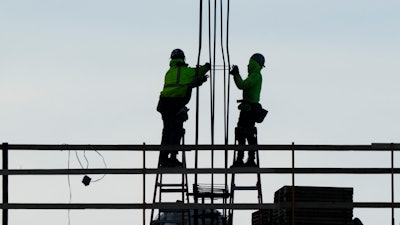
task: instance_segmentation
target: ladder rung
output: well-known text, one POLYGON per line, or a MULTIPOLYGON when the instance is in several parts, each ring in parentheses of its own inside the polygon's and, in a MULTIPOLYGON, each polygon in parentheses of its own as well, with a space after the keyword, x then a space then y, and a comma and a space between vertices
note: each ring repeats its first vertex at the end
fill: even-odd
POLYGON ((172 193, 181 192, 187 192, 187 189, 167 189, 164 188, 160 189, 160 192, 172 193))
POLYGON ((157 186, 160 187, 180 187, 184 186, 184 184, 178 183, 167 183, 161 184, 163 183, 157 183, 157 186))
POLYGON ((215 194, 207 193, 192 193, 188 194, 191 195, 195 197, 196 198, 228 198, 230 195, 230 193, 213 193, 215 194))
POLYGON ((234 186, 233 189, 236 190, 258 190, 258 187, 256 186, 234 186))

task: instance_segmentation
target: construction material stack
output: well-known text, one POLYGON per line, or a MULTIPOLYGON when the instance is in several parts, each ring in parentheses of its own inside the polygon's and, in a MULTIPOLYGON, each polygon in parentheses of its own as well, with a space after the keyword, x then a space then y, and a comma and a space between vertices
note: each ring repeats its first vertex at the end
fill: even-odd
POLYGON ((294 187, 290 186, 285 186, 275 192, 274 199, 274 204, 278 206, 281 205, 286 205, 286 207, 276 207, 273 211, 273 225, 292 225, 292 215, 293 215, 291 207, 292 203, 292 197, 294 197, 295 202, 294 217, 296 225, 352 225, 353 209, 350 204, 353 202, 353 188, 323 187, 297 186, 294 187), (302 204, 306 206, 307 203, 316 204, 314 208, 306 207, 296 207, 296 205, 302 204))
POLYGON ((252 225, 272 225, 273 223, 273 209, 263 209, 252 213, 252 225))

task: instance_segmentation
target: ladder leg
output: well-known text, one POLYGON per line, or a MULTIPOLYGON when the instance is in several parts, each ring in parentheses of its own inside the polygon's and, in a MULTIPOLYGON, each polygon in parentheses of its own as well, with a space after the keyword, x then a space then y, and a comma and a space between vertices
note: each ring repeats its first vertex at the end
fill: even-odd
MULTIPOLYGON (((181 192, 181 196, 177 198, 178 201, 182 201, 182 203, 189 203, 189 197, 188 190, 189 192, 188 181, 188 176, 186 170, 186 151, 182 151, 182 161, 181 165, 176 165, 182 168, 183 171, 181 177, 181 183, 163 184, 163 173, 159 172, 156 174, 155 185, 153 196, 153 204, 158 202, 159 203, 163 203, 162 197, 162 193, 171 193, 175 192, 177 193, 181 192)), ((190 210, 182 209, 181 212, 181 218, 182 222, 181 225, 187 225, 187 224, 191 225, 190 210)), ((151 213, 151 217, 150 224, 151 225, 154 219, 155 215, 155 209, 152 209, 151 213)), ((184 145, 184 140, 185 142, 184 135, 186 130, 182 129, 181 136, 182 145, 184 145)), ((161 162, 159 157, 158 168, 161 166, 160 162, 161 162)), ((160 215, 160 210, 158 210, 158 211, 160 215)))
MULTIPOLYGON (((186 203, 189 203, 189 197, 188 190, 189 192, 188 180, 188 176, 186 172, 185 171, 182 175, 182 186, 183 190, 186 190, 186 194, 184 191, 182 191, 182 200, 184 203, 185 196, 186 198, 186 203)), ((186 155, 184 150, 182 153, 182 166, 186 171, 186 155)), ((190 210, 187 210, 187 212, 188 224, 191 225, 191 215, 190 210)), ((182 212, 182 215, 184 215, 184 209, 182 212)), ((185 224, 185 222, 182 223, 185 224)))
MULTIPOLYGON (((157 194, 158 186, 158 180, 160 175, 158 172, 156 175, 154 190, 153 195, 153 204, 155 203, 157 194)), ((152 209, 151 212, 150 223, 151 225, 151 222, 154 218, 154 210, 156 209, 152 209)), ((157 165, 159 169, 160 166, 160 160, 161 160, 159 156, 159 159, 158 163, 157 165)))
MULTIPOLYGON (((185 190, 186 190, 186 194, 184 191, 182 191, 182 201, 185 202, 184 200, 186 196, 186 203, 189 203, 189 197, 188 190, 189 192, 188 180, 188 176, 186 171, 187 165, 186 166, 187 161, 186 160, 186 151, 182 151, 182 168, 186 170, 185 171, 186 172, 182 173, 182 190, 185 190)), ((182 129, 182 145, 185 145, 185 129, 182 129)), ((190 210, 187 210, 187 212, 188 224, 191 225, 191 219, 190 210)), ((182 214, 184 218, 185 210, 182 210, 182 214)), ((183 219, 183 225, 185 225, 185 221, 183 219)))
MULTIPOLYGON (((230 190, 231 190, 229 202, 230 206, 231 206, 228 211, 228 225, 232 225, 233 223, 233 209, 232 207, 234 203, 234 199, 235 181, 235 175, 233 172, 231 175, 231 181, 230 190)), ((235 148, 233 156, 233 161, 232 166, 234 166, 237 158, 238 151, 235 148)), ((237 140, 238 135, 237 132, 237 128, 235 128, 235 145, 239 144, 238 143, 238 138, 237 140)))
MULTIPOLYGON (((257 170, 256 175, 256 186, 236 186, 235 181, 235 175, 236 174, 232 173, 231 183, 230 206, 228 213, 228 225, 233 225, 233 214, 234 210, 233 205, 235 200, 234 198, 235 190, 248 190, 257 191, 257 201, 260 206, 262 205, 263 201, 262 191, 261 174, 259 170, 257 170)), ((235 144, 242 144, 237 136, 244 133, 249 145, 258 145, 257 135, 257 131, 255 127, 250 130, 242 130, 238 127, 235 131, 235 144)), ((251 166, 255 164, 259 167, 260 163, 259 151, 256 149, 248 152, 248 157, 249 155, 248 161, 244 166, 251 166), (249 160, 253 163, 248 165, 249 160)), ((236 154, 240 151, 234 151, 234 160, 236 154)), ((262 221, 262 216, 260 212, 260 221, 262 221)))
MULTIPOLYGON (((230 206, 232 207, 234 203, 234 198, 235 182, 235 175, 236 174, 232 173, 231 183, 231 187, 230 202, 230 206)), ((233 223, 233 208, 231 208, 229 209, 228 218, 228 225, 232 225, 233 223)))
MULTIPOLYGON (((259 204, 262 204, 263 202, 262 190, 261 179, 261 175, 259 171, 257 173, 257 182, 258 196, 258 200, 259 204)), ((257 149, 256 152, 257 164, 259 167, 260 163, 259 165, 260 162, 259 157, 259 152, 257 149)))

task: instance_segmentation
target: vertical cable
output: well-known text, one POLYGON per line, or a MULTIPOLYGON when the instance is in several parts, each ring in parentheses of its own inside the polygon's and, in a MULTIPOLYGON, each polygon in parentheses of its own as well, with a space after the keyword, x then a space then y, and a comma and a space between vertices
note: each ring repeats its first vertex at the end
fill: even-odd
MULTIPOLYGON (((196 72, 196 76, 198 80, 198 69, 200 64, 200 60, 202 44, 202 24, 203 4, 203 0, 200 0, 199 13, 199 41, 198 54, 196 72)), ((198 145, 199 128, 199 87, 197 87, 196 90, 196 119, 195 138, 195 145, 198 145)), ((198 164, 198 150, 196 147, 195 154, 195 167, 197 170, 198 164)), ((197 172, 195 175, 195 185, 197 185, 197 179, 198 181, 197 172)))
POLYGON ((209 62, 213 65, 211 70, 210 71, 210 112, 211 124, 210 122, 211 145, 215 144, 214 143, 214 126, 215 116, 214 111, 215 113, 215 100, 214 96, 215 92, 215 18, 216 14, 215 7, 214 5, 214 25, 211 24, 212 19, 211 12, 212 14, 211 5, 211 1, 209 0, 208 3, 208 37, 209 47, 208 45, 209 51, 209 62), (212 46, 213 35, 212 35, 214 32, 214 49, 212 46), (214 28, 213 30, 212 32, 212 28, 214 28))
MULTIPOLYGON (((200 63, 201 50, 202 46, 202 35, 203 5, 203 0, 200 0, 199 3, 199 41, 198 54, 196 72, 196 79, 198 80, 199 76, 198 72, 200 63)), ((199 114, 199 87, 197 87, 196 90, 196 122, 195 141, 195 145, 197 146, 199 143, 199 114)), ((198 148, 196 146, 195 152, 195 167, 197 170, 198 166, 198 148)), ((198 175, 199 174, 195 173, 194 186, 197 187, 198 185, 198 175)), ((198 215, 198 210, 195 210, 194 213, 195 219, 198 215)), ((195 197, 193 202, 197 203, 198 199, 195 197)), ((198 224, 196 219, 193 223, 196 225, 198 224)))
POLYGON ((214 7, 213 34, 213 66, 214 64, 213 73, 212 81, 213 79, 212 86, 212 112, 211 116, 212 124, 211 131, 212 135, 211 142, 212 146, 214 143, 214 139, 215 115, 215 78, 216 52, 216 38, 217 30, 216 32, 217 27, 216 23, 217 13, 217 0, 214 0, 214 7))
MULTIPOLYGON (((222 1, 221 4, 221 48, 223 61, 224 83, 224 131, 225 139, 224 137, 225 144, 228 144, 228 106, 227 102, 229 101, 229 95, 227 91, 227 79, 230 80, 229 73, 228 73, 228 77, 226 77, 226 62, 224 49, 223 38, 223 10, 222 1)), ((227 8, 226 29, 226 53, 228 61, 228 72, 230 68, 229 63, 229 52, 228 48, 229 28, 229 0, 227 2, 227 8)))
POLYGON ((208 0, 208 44, 209 58, 209 62, 212 63, 213 63, 212 69, 210 71, 210 115, 211 121, 210 125, 211 133, 211 145, 213 141, 213 105, 213 84, 214 80, 213 80, 215 72, 215 64, 212 57, 212 32, 211 27, 212 29, 211 20, 211 2, 212 1, 208 0))
MULTIPOLYGON (((227 85, 227 89, 226 98, 227 99, 226 106, 226 115, 225 134, 225 144, 227 145, 229 142, 229 128, 230 100, 230 76, 228 71, 227 85)), ((226 51, 227 57, 228 69, 229 71, 231 66, 230 61, 229 42, 229 31, 230 11, 230 0, 227 0, 227 11, 226 30, 226 51)), ((227 168, 227 155, 228 153, 226 149, 225 153, 226 157, 225 168, 227 168)))
POLYGON ((221 13, 220 22, 220 35, 221 47, 221 51, 223 63, 223 70, 224 88, 224 93, 223 97, 224 101, 224 110, 223 108, 224 114, 224 127, 225 143, 226 145, 226 122, 227 124, 226 117, 226 64, 224 48, 223 37, 223 5, 221 0, 220 5, 220 15, 221 13))
MULTIPOLYGON (((216 38, 217 30, 216 32, 217 26, 217 0, 214 0, 214 10, 213 31, 213 60, 214 70, 212 93, 212 113, 211 118, 212 122, 211 133, 212 135, 211 144, 214 145, 214 137, 215 133, 214 129, 215 125, 215 75, 216 55, 216 38)), ((212 171, 211 176, 211 190, 213 196, 214 184, 214 174, 212 171)), ((211 160, 212 168, 214 168, 214 151, 215 150, 211 149, 211 160)), ((213 205, 214 199, 212 197, 211 202, 213 205)))
MULTIPOLYGON (((211 145, 215 144, 214 143, 214 100, 213 96, 214 92, 215 72, 215 54, 211 54, 213 53, 212 48, 212 31, 211 16, 212 12, 211 7, 211 1, 209 0, 208 3, 208 40, 209 60, 212 65, 213 65, 210 71, 210 127, 211 141, 211 145)), ((213 155, 213 151, 211 148, 211 167, 213 167, 214 159, 213 155)), ((213 181, 213 175, 211 172, 211 184, 213 181)), ((212 189, 212 183, 211 185, 211 191, 212 189)))
MULTIPOLYGON (((229 113, 230 93, 230 76, 228 71, 228 76, 227 80, 228 80, 226 95, 226 103, 223 104, 226 105, 225 134, 225 145, 229 144, 228 140, 229 130, 229 113)), ((226 50, 228 66, 228 70, 230 69, 230 65, 229 44, 229 29, 230 9, 230 0, 227 0, 227 4, 226 29, 226 50)), ((228 168, 228 151, 229 150, 225 149, 225 168, 228 168)), ((229 186, 228 185, 228 175, 229 174, 225 173, 225 187, 229 186)), ((224 79, 225 81, 225 76, 224 79)))
MULTIPOLYGON (((223 63, 223 79, 224 79, 223 83, 224 87, 223 86, 224 95, 223 93, 224 107, 223 109, 224 113, 224 127, 225 143, 226 145, 226 129, 225 129, 227 121, 226 118, 226 72, 226 64, 224 47, 223 34, 224 31, 223 30, 224 25, 223 24, 224 19, 223 6, 223 1, 221 0, 220 3, 220 39, 221 51, 223 63)), ((227 175, 226 171, 224 175, 225 179, 225 188, 227 185, 227 175)), ((224 163, 225 161, 224 167, 227 168, 227 157, 225 157, 224 163)), ((224 210, 224 215, 226 215, 226 210, 224 210)))

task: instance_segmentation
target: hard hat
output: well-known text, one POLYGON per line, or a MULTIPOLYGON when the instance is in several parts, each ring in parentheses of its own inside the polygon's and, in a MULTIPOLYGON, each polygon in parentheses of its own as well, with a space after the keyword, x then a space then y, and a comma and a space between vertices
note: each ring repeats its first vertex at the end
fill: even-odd
POLYGON ((184 52, 180 49, 174 49, 171 54, 171 58, 170 56, 171 59, 176 59, 180 58, 181 59, 185 59, 185 57, 184 52))
POLYGON ((258 63, 261 65, 259 66, 265 67, 265 59, 263 55, 259 53, 256 53, 252 55, 251 58, 252 59, 258 63))

